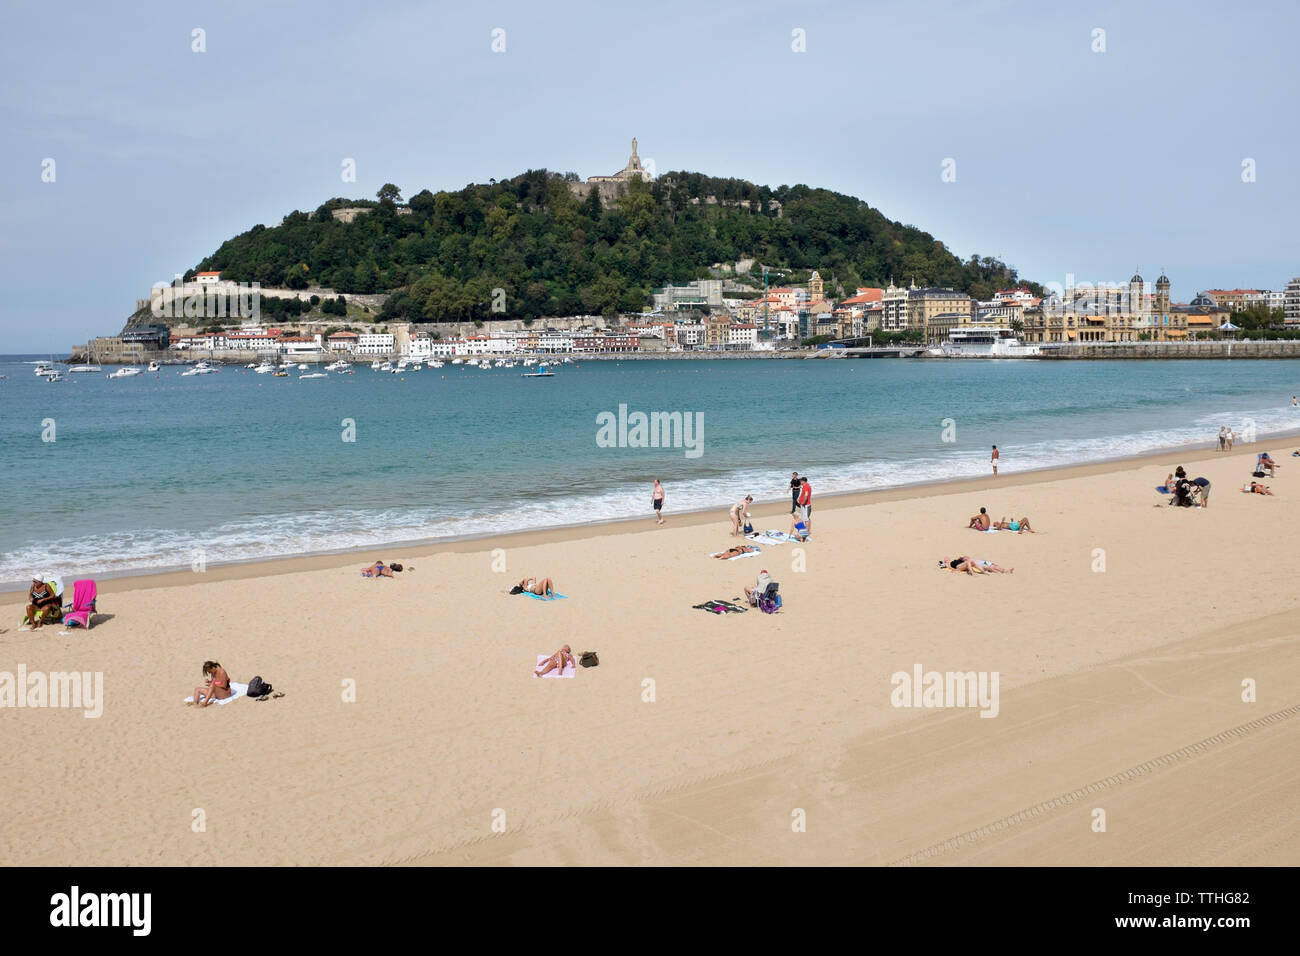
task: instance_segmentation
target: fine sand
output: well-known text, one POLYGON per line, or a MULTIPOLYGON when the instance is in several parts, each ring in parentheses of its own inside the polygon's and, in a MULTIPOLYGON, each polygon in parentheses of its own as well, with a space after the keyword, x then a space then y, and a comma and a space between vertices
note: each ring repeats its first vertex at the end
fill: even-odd
MULTIPOLYGON (((1300 864, 1300 825, 1293 808, 1300 777, 1300 629, 1291 579, 1300 528, 1300 461, 1275 442, 1270 447, 1282 465, 1272 498, 1243 495, 1256 446, 1225 455, 1207 451, 816 502, 812 543, 764 547, 762 556, 722 563, 705 555, 733 544, 725 515, 674 516, 669 482, 666 526, 653 519, 469 542, 104 581, 93 631, 18 631, 20 594, 0 596, 0 672, 102 672, 105 702, 97 720, 77 710, 0 707, 7 768, 0 785, 0 861, 9 864, 1103 864, 1300 864), (923 670, 999 672, 998 714, 891 706, 891 674, 923 670), (211 657, 241 682, 258 673, 287 696, 199 710, 182 705, 211 657), (784 611, 715 617, 690 605, 739 597, 761 568, 781 583, 784 611), (1214 483, 1208 509, 1173 509, 1153 489, 1177 463, 1214 483), (564 644, 599 652, 601 663, 569 680, 534 680, 534 659, 564 644), (983 504, 994 517, 1028 515, 1039 534, 979 534, 964 527, 983 504), (937 570, 937 558, 964 553, 1016 568, 1015 574, 972 577, 937 570), (550 575, 568 600, 545 603, 504 593, 523 575, 550 575), (410 566, 393 580, 362 579, 357 569, 378 556, 410 566)), ((778 474, 753 508, 755 527, 788 529, 789 500, 778 474)))

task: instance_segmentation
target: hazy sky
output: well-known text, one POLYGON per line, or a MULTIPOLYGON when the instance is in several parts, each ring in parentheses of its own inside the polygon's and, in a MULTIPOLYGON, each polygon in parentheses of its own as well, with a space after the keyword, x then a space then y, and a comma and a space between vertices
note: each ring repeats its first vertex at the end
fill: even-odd
POLYGON ((605 175, 624 166, 633 135, 659 171, 684 169, 775 185, 802 182, 862 197, 891 218, 921 226, 959 255, 995 254, 1038 281, 1127 281, 1136 266, 1149 281, 1167 269, 1177 301, 1210 286, 1280 288, 1300 271, 1300 135, 1296 114, 1300 4, 1278 0, 1250 3, 843 2, 459 3, 246 1, 111 3, 40 0, 0 5, 0 117, 5 137, 0 159, 0 353, 63 351, 95 334, 114 334, 150 286, 192 266, 234 234, 340 195, 369 197, 391 180, 408 196, 422 188, 453 189, 535 168, 605 175), (357 182, 339 179, 343 159, 356 160, 357 182), (493 28, 505 29, 505 53, 491 52, 493 28), (956 182, 941 182, 942 163, 956 162, 956 182), (205 30, 206 52, 192 52, 194 29, 205 30), (1241 180, 1246 158, 1255 160, 1255 183, 1241 180), (54 159, 55 182, 41 181, 45 159, 54 159), (795 29, 804 31, 807 52, 792 51, 795 29))

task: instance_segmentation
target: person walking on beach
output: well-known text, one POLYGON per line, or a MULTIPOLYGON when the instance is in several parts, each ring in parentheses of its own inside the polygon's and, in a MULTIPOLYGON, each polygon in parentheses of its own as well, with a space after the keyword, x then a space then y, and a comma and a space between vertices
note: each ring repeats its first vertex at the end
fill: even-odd
POLYGON ((662 508, 665 496, 665 491, 659 480, 655 478, 652 496, 652 504, 657 517, 657 524, 663 525, 662 508))
POLYGON ((731 506, 729 513, 732 526, 731 536, 739 536, 741 531, 743 520, 747 515, 747 509, 752 500, 752 496, 747 495, 744 499, 731 506))
POLYGON ((1229 429, 1228 427, 1226 435, 1227 451, 1231 452, 1234 442, 1234 435, 1230 427, 1229 429))
POLYGON ((1222 452, 1226 450, 1226 427, 1222 425, 1218 436, 1219 450, 1222 452))
POLYGON ((811 485, 809 480, 806 475, 801 481, 799 493, 798 503, 801 509, 803 520, 807 530, 806 533, 810 534, 812 529, 811 525, 812 499, 811 485))
POLYGON ((1298 403, 1297 396, 1293 395, 1292 399, 1292 403, 1293 407, 1297 407, 1298 403))
POLYGON ((998 476, 998 469, 1000 454, 996 445, 992 445, 991 463, 994 477, 998 476))
POLYGON ((798 508, 799 492, 801 481, 797 472, 792 472, 792 478, 789 485, 792 497, 792 506, 790 514, 794 515, 798 508))

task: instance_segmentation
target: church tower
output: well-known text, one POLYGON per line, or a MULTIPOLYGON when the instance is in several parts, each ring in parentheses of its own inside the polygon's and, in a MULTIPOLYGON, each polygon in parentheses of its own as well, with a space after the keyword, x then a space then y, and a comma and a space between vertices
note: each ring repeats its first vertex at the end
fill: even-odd
POLYGON ((1163 272, 1156 281, 1155 310, 1159 315, 1167 315, 1170 310, 1170 280, 1163 272))
POLYGON ((1131 314, 1140 314, 1145 311, 1144 279, 1136 271, 1129 284, 1128 307, 1127 311, 1131 314))
POLYGON ((811 276, 809 282, 810 303, 820 302, 824 297, 824 283, 820 276, 818 271, 814 271, 811 276))

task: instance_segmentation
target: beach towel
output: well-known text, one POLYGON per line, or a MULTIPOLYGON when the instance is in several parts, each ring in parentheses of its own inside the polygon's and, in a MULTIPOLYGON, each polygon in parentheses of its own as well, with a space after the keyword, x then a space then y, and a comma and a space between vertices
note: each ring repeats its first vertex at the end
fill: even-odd
POLYGON ((95 604, 97 596, 97 590, 95 582, 87 579, 74 582, 72 610, 64 613, 64 625, 70 627, 76 625, 89 629, 92 615, 95 611, 95 604))
POLYGON ((748 608, 727 601, 717 600, 711 600, 693 606, 693 609, 702 609, 716 614, 739 613, 744 613, 748 608))
MULTIPOLYGON (((719 559, 728 561, 757 556, 761 555, 761 549, 757 549, 753 551, 731 556, 726 558, 719 558, 719 559)), ((708 555, 711 558, 716 558, 724 552, 719 551, 708 555)))
MULTIPOLYGON (((576 667, 574 663, 567 663, 562 671, 554 669, 543 675, 541 675, 542 679, 547 679, 574 678, 576 674, 576 667)), ((549 659, 550 655, 540 654, 537 657, 534 673, 549 659)))
POLYGON ((1156 486, 1157 493, 1165 494, 1171 494, 1170 490, 1164 485, 1156 486))
POLYGON ((535 600, 544 601, 548 601, 558 599, 566 599, 567 596, 554 591, 550 597, 545 597, 529 591, 522 591, 521 594, 535 600))
POLYGON ((781 537, 773 537, 765 532, 763 533, 755 533, 744 536, 749 540, 756 543, 770 545, 783 545, 787 540, 783 534, 781 537))
MULTIPOLYGON (((217 705, 224 705, 239 699, 247 694, 248 685, 232 681, 230 685, 231 691, 231 696, 225 699, 217 700, 213 701, 217 705)), ((185 698, 184 703, 188 704, 193 703, 193 696, 185 698)))

